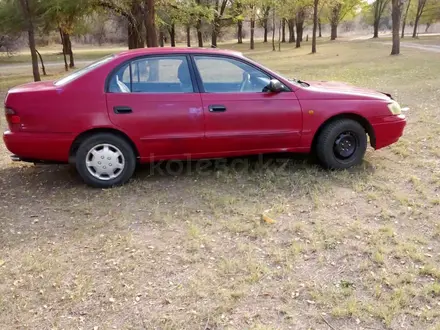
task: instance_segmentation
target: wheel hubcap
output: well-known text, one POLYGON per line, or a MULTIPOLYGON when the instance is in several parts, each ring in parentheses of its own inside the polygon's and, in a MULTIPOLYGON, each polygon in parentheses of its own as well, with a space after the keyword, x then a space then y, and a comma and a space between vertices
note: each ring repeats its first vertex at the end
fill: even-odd
POLYGON ((86 166, 90 174, 95 177, 101 180, 110 180, 115 178, 119 176, 122 172, 125 166, 125 160, 123 155, 121 151, 116 147, 110 144, 99 144, 90 149, 86 157, 86 166))
POLYGON ((357 148, 357 139, 353 132, 342 132, 336 139, 334 145, 334 153, 337 158, 342 159, 346 159, 352 156, 355 152, 357 148))

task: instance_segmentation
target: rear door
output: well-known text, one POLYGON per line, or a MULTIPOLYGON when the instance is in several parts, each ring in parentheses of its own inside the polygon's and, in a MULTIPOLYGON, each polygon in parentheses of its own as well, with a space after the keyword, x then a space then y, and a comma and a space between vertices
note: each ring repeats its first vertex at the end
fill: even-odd
POLYGON ((149 56, 134 59, 125 63, 116 70, 109 81, 107 100, 108 113, 113 124, 121 129, 134 139, 140 147, 141 158, 147 159, 180 157, 184 154, 191 154, 200 152, 204 136, 204 125, 201 98, 193 81, 193 77, 190 73, 190 61, 186 55, 149 56))
POLYGON ((284 92, 276 93, 268 92, 267 87, 271 79, 270 75, 244 60, 221 55, 193 55, 194 61, 202 88, 202 99, 205 118, 205 132, 210 151, 223 154, 269 152, 284 151, 299 145, 302 127, 302 114, 300 105, 294 93, 286 87, 284 92))

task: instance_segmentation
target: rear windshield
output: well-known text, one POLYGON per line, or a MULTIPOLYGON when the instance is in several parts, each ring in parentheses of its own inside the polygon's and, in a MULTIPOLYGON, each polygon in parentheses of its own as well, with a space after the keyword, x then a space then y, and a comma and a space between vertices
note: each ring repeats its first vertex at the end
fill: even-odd
POLYGON ((100 66, 108 62, 114 58, 114 55, 110 55, 100 59, 86 66, 85 67, 75 71, 68 75, 56 81, 55 81, 54 85, 57 86, 64 85, 82 76, 100 66))

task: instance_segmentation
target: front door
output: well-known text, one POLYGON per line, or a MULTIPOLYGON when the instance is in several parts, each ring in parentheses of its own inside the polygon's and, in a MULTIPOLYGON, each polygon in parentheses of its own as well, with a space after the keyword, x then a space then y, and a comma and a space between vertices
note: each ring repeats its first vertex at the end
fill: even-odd
POLYGON ((175 55, 171 56, 150 56, 134 59, 121 66, 110 80, 107 96, 108 113, 113 124, 118 127, 136 141, 140 148, 141 160, 151 160, 159 158, 179 158, 187 154, 200 153, 204 138, 204 127, 202 106, 200 94, 194 90, 192 78, 190 74, 188 57, 184 55, 175 55))
POLYGON ((287 151, 291 148, 298 146, 301 137, 302 121, 301 107, 294 93, 284 86, 286 90, 277 94, 266 91, 271 78, 267 73, 244 61, 226 56, 213 55, 195 55, 193 59, 201 80, 203 109, 205 118, 205 134, 210 151, 226 155, 231 154, 287 151))

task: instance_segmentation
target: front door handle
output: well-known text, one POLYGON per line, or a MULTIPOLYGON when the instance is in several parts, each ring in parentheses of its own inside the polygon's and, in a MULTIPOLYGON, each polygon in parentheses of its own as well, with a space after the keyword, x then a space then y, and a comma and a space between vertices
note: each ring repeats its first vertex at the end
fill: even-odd
POLYGON ((226 107, 223 105, 210 105, 209 107, 209 111, 212 112, 224 112, 226 111, 226 107))
POLYGON ((113 108, 114 112, 114 113, 119 114, 125 114, 132 113, 132 109, 130 107, 122 106, 116 106, 113 108))

